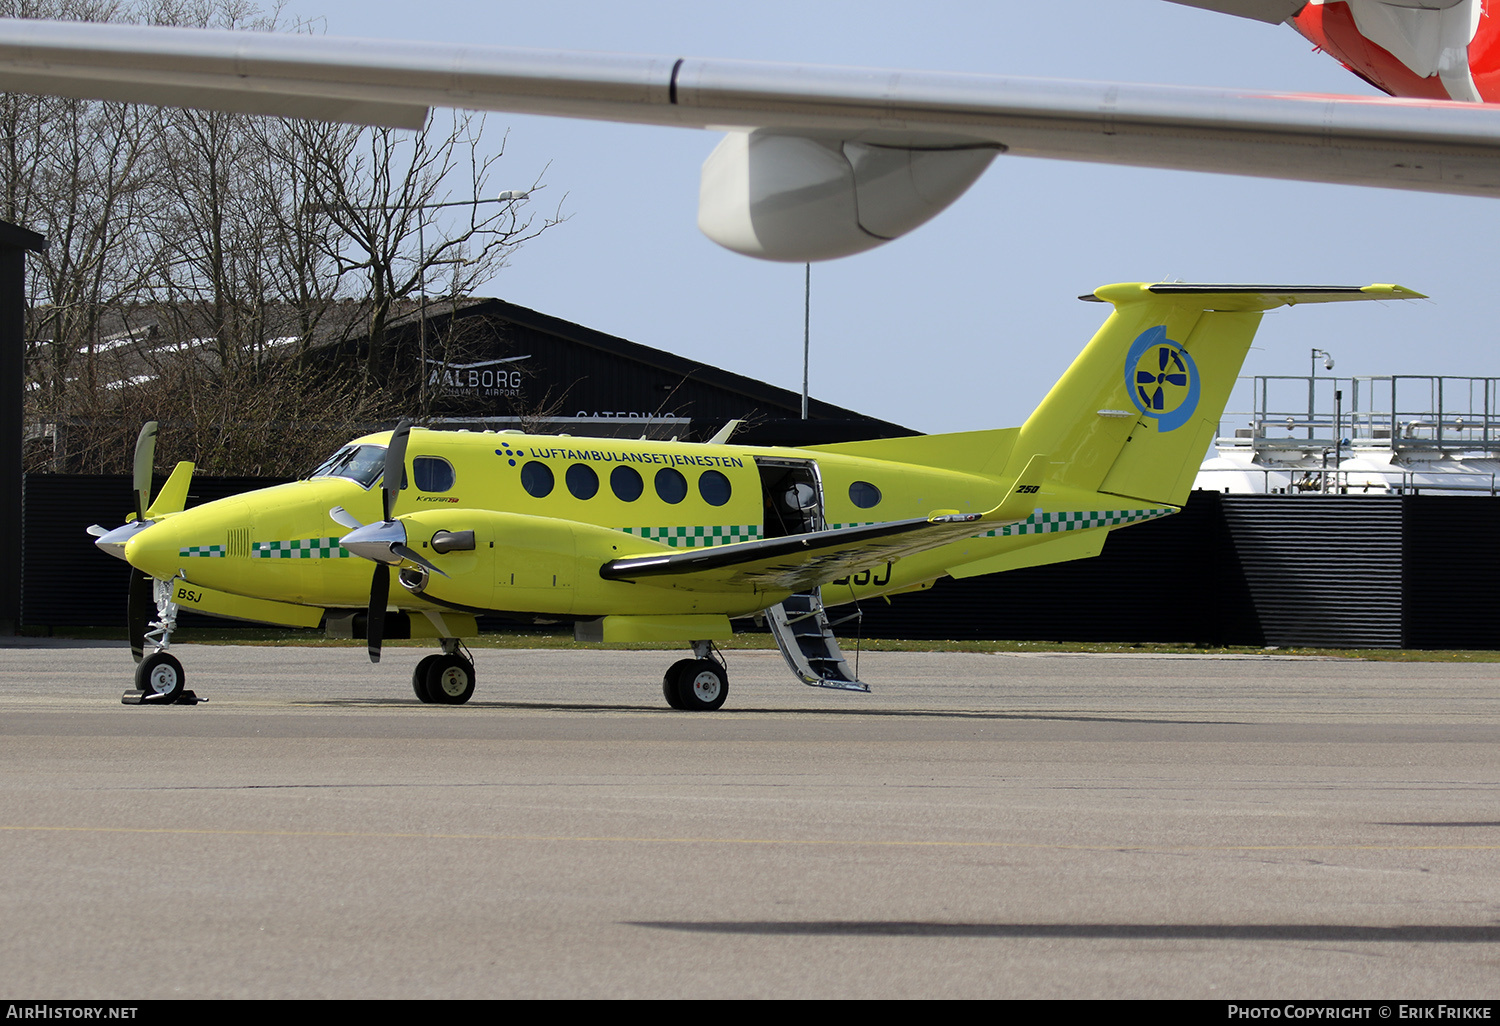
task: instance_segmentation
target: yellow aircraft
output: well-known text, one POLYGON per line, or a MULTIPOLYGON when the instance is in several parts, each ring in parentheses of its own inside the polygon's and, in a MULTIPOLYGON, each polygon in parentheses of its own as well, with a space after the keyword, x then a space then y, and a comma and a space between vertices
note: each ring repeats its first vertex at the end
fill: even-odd
POLYGON ((826 607, 927 588, 942 576, 966 577, 1097 555, 1111 529, 1176 513, 1183 505, 1264 311, 1284 305, 1344 300, 1422 298, 1399 286, 1332 287, 1115 284, 1082 298, 1113 305, 1106 323, 1020 428, 788 448, 527 435, 519 432, 438 432, 410 426, 355 439, 302 480, 183 510, 193 466, 181 462, 148 507, 155 424, 148 425, 136 447, 136 517, 113 532, 93 527, 98 546, 132 564, 131 637, 142 701, 171 702, 184 698, 184 669, 168 650, 179 609, 366 638, 371 661, 378 661, 384 637, 429 637, 441 648, 417 664, 412 687, 423 702, 458 704, 472 696, 476 676, 461 639, 476 636, 479 612, 574 624, 579 639, 603 642, 682 642, 694 653, 667 669, 662 690, 673 709, 717 710, 728 695, 728 673, 714 643, 732 635, 732 621, 764 617, 794 674, 809 685, 867 692, 840 653, 826 607))

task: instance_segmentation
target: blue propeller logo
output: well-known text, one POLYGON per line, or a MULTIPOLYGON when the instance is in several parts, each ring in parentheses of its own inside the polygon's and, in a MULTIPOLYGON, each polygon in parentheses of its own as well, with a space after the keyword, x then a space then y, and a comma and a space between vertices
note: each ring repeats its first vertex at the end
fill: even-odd
POLYGON ((1142 333, 1131 346, 1125 362, 1125 384, 1133 403, 1143 415, 1156 419, 1159 431, 1170 432, 1187 423, 1195 411, 1199 401, 1200 377, 1196 366, 1189 353, 1178 343, 1167 338, 1164 326, 1156 326, 1142 333))

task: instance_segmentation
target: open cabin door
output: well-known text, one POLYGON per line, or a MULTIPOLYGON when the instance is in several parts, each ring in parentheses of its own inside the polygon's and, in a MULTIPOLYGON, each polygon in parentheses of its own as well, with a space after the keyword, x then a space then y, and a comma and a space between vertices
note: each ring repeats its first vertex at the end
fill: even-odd
POLYGON ((762 538, 772 538, 813 532, 824 529, 822 486, 817 464, 813 461, 756 457, 756 463, 761 477, 763 504, 762 538))
MULTIPOLYGON (((795 594, 767 610, 767 622, 789 667, 799 679, 811 686, 869 692, 868 686, 858 681, 841 652, 821 600, 821 588, 795 594)), ((763 509, 762 538, 782 537, 825 530, 821 479, 816 461, 755 457, 762 484, 763 509)))

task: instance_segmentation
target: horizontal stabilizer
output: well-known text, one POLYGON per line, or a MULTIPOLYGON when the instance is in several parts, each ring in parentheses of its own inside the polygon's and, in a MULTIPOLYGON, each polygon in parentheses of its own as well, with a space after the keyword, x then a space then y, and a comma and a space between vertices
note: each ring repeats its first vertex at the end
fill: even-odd
POLYGON ((1398 285, 1388 284, 1373 284, 1365 286, 1219 284, 1176 283, 1107 286, 1078 298, 1091 302, 1118 302, 1132 297, 1126 290, 1139 291, 1142 295, 1161 296, 1182 296, 1203 304, 1205 310, 1239 311, 1268 310, 1283 306, 1344 301, 1426 299, 1425 295, 1398 285))

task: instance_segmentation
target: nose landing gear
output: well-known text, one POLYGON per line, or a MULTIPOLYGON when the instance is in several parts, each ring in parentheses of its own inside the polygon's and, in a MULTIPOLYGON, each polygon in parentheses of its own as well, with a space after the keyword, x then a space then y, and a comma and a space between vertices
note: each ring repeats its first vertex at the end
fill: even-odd
POLYGON ((131 637, 132 650, 140 653, 134 677, 136 689, 122 693, 122 705, 147 705, 196 704, 205 700, 185 688, 185 672, 179 660, 168 652, 171 632, 175 630, 178 607, 172 597, 174 580, 149 579, 158 619, 148 623, 141 637, 131 637))

